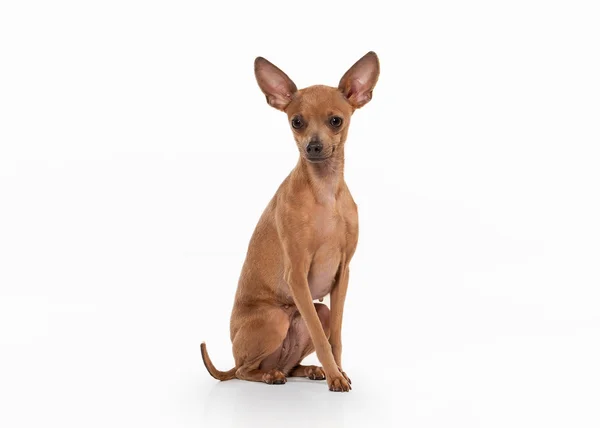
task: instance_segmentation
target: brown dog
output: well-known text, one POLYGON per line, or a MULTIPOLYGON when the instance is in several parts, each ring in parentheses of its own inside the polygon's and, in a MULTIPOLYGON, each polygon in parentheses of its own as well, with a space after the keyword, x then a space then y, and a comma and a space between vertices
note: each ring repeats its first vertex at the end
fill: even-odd
POLYGON ((299 90, 285 73, 261 56, 255 60, 255 73, 258 84, 271 106, 286 113, 300 154, 297 165, 283 182, 262 215, 251 239, 239 281, 231 318, 230 329, 235 367, 227 372, 218 371, 210 360, 204 343, 200 346, 204 363, 211 376, 219 380, 239 379, 277 384, 286 383, 286 376, 326 380, 331 391, 349 391, 351 381, 342 370, 342 347, 341 332, 343 311, 349 276, 349 264, 357 246, 358 232, 357 208, 344 180, 344 147, 352 114, 370 100, 379 75, 379 63, 375 52, 369 52, 352 66, 343 76, 337 88, 318 85, 299 90), (315 350, 322 367, 299 365, 304 358, 315 350), (312 302, 330 293, 331 313, 326 305, 312 302))

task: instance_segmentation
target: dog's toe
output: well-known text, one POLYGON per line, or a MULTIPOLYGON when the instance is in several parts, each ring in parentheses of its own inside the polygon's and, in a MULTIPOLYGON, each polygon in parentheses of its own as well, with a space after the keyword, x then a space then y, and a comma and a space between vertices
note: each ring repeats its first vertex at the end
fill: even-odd
POLYGON ((341 392, 349 392, 352 388, 344 375, 339 374, 339 375, 328 378, 328 385, 330 391, 341 392))
POLYGON ((326 377, 324 372, 322 368, 317 366, 313 366, 309 368, 307 377, 312 380, 324 380, 326 377))

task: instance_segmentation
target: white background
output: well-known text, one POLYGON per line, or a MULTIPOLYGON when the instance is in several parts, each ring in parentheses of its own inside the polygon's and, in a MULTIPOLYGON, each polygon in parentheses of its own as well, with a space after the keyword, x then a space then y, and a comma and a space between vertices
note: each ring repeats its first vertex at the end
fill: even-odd
POLYGON ((48 426, 79 427, 399 426, 420 427, 598 427, 600 423, 600 167, 600 17, 596 1, 433 2, 184 2, 150 1, 58 2, 4 1, 0 6, 0 421, 2 427, 48 426), (350 394, 329 393, 324 382, 292 381, 283 386, 211 379, 201 363, 198 345, 204 339, 216 366, 224 371, 233 365, 229 337, 229 315, 248 240, 265 205, 296 162, 297 153, 284 115, 268 107, 253 78, 253 59, 261 54, 279 66, 301 87, 319 83, 336 85, 344 71, 370 49, 379 53, 382 74, 371 103, 354 115, 347 146, 346 179, 360 208, 361 234, 353 264, 344 327, 344 365, 355 387, 350 394))

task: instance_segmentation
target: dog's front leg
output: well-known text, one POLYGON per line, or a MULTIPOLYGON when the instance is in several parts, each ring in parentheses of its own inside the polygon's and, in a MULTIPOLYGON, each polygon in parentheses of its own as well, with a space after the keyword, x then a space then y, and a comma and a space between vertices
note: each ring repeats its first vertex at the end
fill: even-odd
POLYGON ((344 306, 349 280, 349 271, 348 264, 342 261, 340 267, 337 281, 331 292, 331 304, 330 327, 331 331, 330 338, 330 342, 334 359, 339 369, 350 384, 351 382, 346 373, 342 371, 342 323, 344 306))
POLYGON ((298 268, 303 266, 305 267, 310 265, 305 258, 301 259, 286 252, 285 279, 289 286, 293 299, 306 325, 314 345, 317 356, 323 367, 330 391, 348 391, 352 388, 344 375, 340 370, 335 360, 327 337, 313 303, 307 278, 308 268, 298 268))

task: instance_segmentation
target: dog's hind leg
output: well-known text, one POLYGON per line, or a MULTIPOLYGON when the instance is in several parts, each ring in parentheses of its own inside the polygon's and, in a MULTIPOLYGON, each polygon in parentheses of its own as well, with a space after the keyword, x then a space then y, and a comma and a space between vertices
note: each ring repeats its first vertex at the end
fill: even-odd
POLYGON ((262 382, 270 384, 282 384, 286 382, 285 374, 275 367, 263 367, 262 361, 280 349, 289 329, 290 322, 289 313, 278 307, 268 306, 270 307, 249 308, 244 316, 238 318, 245 319, 245 323, 236 329, 233 341, 233 352, 236 362, 236 378, 244 380, 262 382))

